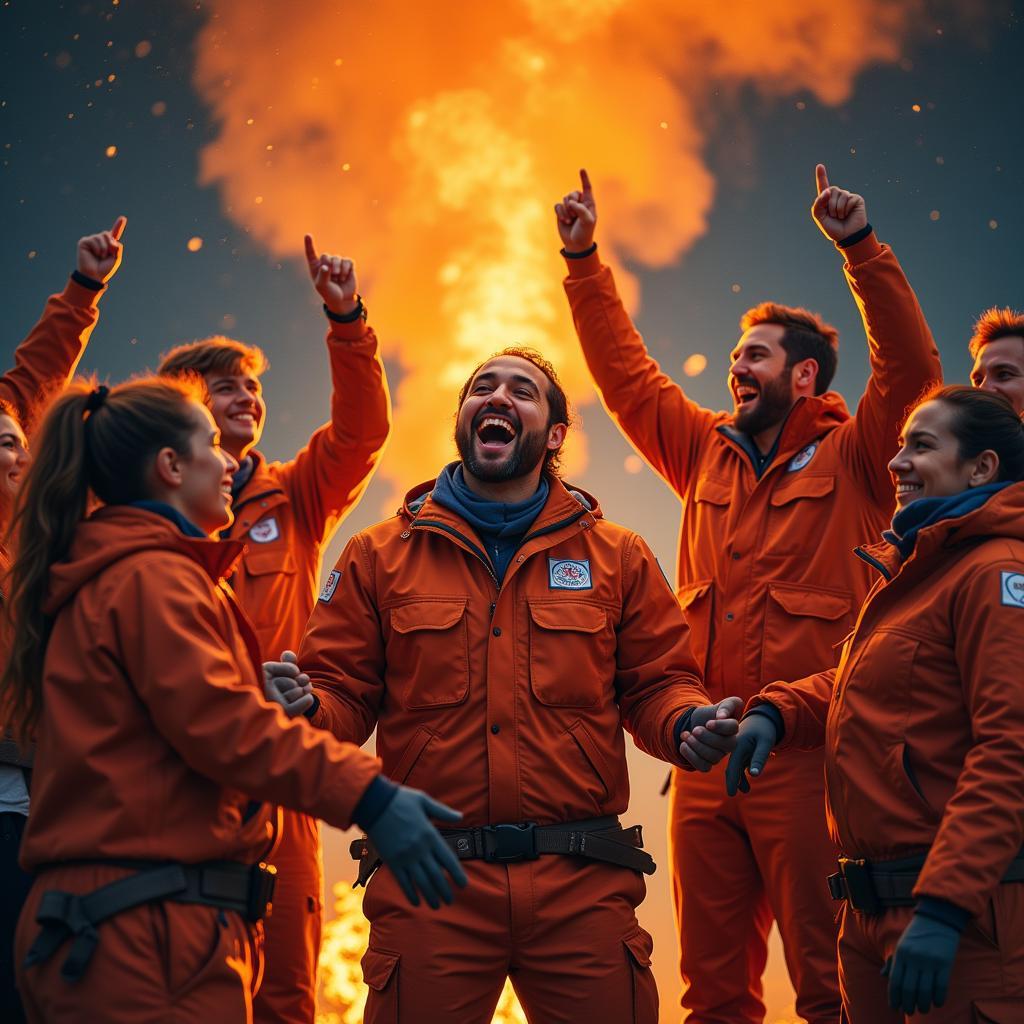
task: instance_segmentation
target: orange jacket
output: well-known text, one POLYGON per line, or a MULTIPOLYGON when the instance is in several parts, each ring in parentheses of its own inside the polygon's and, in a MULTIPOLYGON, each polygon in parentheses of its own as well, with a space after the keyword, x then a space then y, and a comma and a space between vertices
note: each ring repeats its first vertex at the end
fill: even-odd
POLYGON ((24 429, 28 432, 39 404, 53 391, 67 383, 73 374, 98 319, 98 302, 106 288, 94 291, 70 279, 63 292, 50 296, 40 319, 15 351, 15 366, 0 377, 0 398, 10 402, 18 411, 24 429))
POLYGON ((603 519, 594 499, 581 500, 552 478, 549 497, 498 587, 475 532, 460 516, 430 500, 431 483, 413 490, 399 514, 351 538, 314 609, 298 662, 312 679, 321 705, 311 721, 358 745, 377 727, 377 749, 389 778, 422 786, 464 813, 466 825, 524 821, 551 823, 625 812, 629 795, 623 728, 651 755, 684 767, 673 738, 674 724, 688 707, 708 703, 689 646, 685 623, 652 553, 639 536, 603 519))
POLYGON ((846 250, 846 276, 865 323, 872 373, 855 417, 851 418, 841 397, 834 392, 800 400, 790 414, 779 439, 777 454, 758 480, 750 457, 730 432, 731 415, 704 409, 688 398, 650 356, 617 295, 611 272, 594 256, 570 261, 565 286, 586 360, 608 410, 625 435, 682 500, 682 519, 678 558, 679 599, 692 630, 694 650, 713 701, 734 693, 749 697, 774 678, 798 678, 835 663, 833 645, 847 633, 871 581, 868 567, 848 556, 853 546, 887 526, 895 498, 886 463, 897 449, 898 428, 906 408, 941 371, 938 354, 915 297, 891 251, 871 235, 846 250))
POLYGON ((102 508, 80 525, 67 560, 53 567, 47 612, 55 617, 45 659, 43 697, 32 789, 32 807, 22 848, 22 862, 30 871, 43 863, 95 858, 167 859, 191 862, 220 858, 252 862, 266 854, 272 841, 276 809, 266 803, 250 809, 250 798, 296 807, 343 828, 349 825, 354 807, 380 769, 377 760, 266 703, 262 697, 259 656, 253 634, 220 579, 240 553, 240 545, 185 537, 173 524, 154 513, 125 505, 102 508))
POLYGON ((921 529, 914 552, 903 564, 894 548, 884 542, 862 550, 890 579, 878 579, 862 607, 853 634, 846 640, 838 667, 797 682, 770 684, 750 704, 769 702, 780 710, 786 730, 778 749, 825 747, 828 818, 833 837, 847 856, 889 860, 930 849, 914 895, 943 899, 979 915, 1009 863, 1024 845, 1024 686, 1019 657, 1024 644, 1024 484, 1016 484, 992 496, 979 510, 921 529))
POLYGON ((278 659, 283 649, 297 649, 318 591, 323 548, 343 518, 360 499, 381 455, 390 427, 389 399, 375 334, 362 320, 352 324, 332 323, 326 336, 333 384, 330 421, 316 431, 292 461, 267 463, 257 451, 252 454, 257 463, 252 475, 234 501, 235 523, 221 536, 245 540, 246 548, 231 581, 236 597, 254 625, 264 659, 278 659))

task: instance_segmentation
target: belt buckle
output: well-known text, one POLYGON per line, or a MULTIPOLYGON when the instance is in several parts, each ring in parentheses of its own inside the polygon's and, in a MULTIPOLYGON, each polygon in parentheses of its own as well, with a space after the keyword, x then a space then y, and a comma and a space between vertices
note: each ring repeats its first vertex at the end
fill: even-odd
POLYGON ((863 859, 853 859, 840 857, 838 862, 841 873, 846 884, 846 896, 851 907, 855 910, 871 915, 880 914, 881 908, 867 861, 863 859))
POLYGON ((250 869, 246 916, 249 921, 255 922, 271 914, 277 871, 275 866, 261 862, 250 869))
POLYGON ((532 821, 518 824, 506 824, 491 826, 485 826, 481 829, 483 840, 483 860, 490 862, 510 863, 536 859, 540 856, 536 851, 535 834, 536 824, 532 821))

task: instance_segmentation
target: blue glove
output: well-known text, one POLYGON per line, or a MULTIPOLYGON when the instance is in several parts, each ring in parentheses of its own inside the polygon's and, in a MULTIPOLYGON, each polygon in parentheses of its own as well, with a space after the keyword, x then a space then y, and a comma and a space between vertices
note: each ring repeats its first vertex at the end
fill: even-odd
POLYGON ((908 1014, 928 1012, 932 1006, 942 1006, 947 996, 951 972, 960 939, 960 932, 954 927, 919 913, 915 913, 896 945, 893 955, 886 962, 881 974, 889 977, 889 1002, 892 1009, 908 1014))
POLYGON ((726 788, 729 796, 735 796, 738 791, 749 792, 750 786, 744 771, 749 767, 751 777, 759 776, 763 770, 772 749, 778 741, 778 731, 772 719, 765 714, 757 713, 750 713, 741 720, 734 750, 730 757, 726 770, 726 788))
POLYGON ((461 888, 469 882, 458 860, 429 819, 434 818, 444 822, 459 822, 462 814, 431 798, 421 791, 402 786, 390 800, 385 809, 367 829, 367 834, 382 860, 394 875, 410 904, 419 906, 419 893, 433 909, 437 909, 442 901, 451 905, 453 894, 445 873, 461 888))

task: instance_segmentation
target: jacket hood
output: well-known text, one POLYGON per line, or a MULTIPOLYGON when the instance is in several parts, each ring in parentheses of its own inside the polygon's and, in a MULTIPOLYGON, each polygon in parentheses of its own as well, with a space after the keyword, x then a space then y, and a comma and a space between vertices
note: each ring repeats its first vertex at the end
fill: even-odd
MULTIPOLYGON (((918 563, 954 546, 978 540, 1005 539, 1024 540, 1024 481, 1011 485, 991 496, 986 503, 962 516, 946 519, 921 529, 913 552, 904 564, 918 563)), ((863 548, 871 557, 884 565, 891 578, 900 570, 902 556, 889 542, 883 541, 863 548)))
MULTIPOLYGON (((548 500, 538 519, 548 515, 554 504, 568 506, 573 501, 580 505, 596 519, 603 518, 597 499, 582 489, 570 484, 565 483, 556 477, 548 474, 549 492, 548 500)), ((416 518, 430 497, 437 480, 433 479, 417 485, 406 494, 402 507, 398 511, 399 515, 411 520, 416 518)))
POLYGON ((81 523, 76 531, 68 556, 51 567, 49 591, 44 610, 47 615, 53 615, 87 583, 118 561, 142 551, 153 549, 178 552, 196 561, 215 582, 228 574, 243 550, 243 544, 236 542, 186 537, 171 521, 154 512, 126 505, 103 506, 81 523))
POLYGON ((848 408, 842 396, 835 391, 828 391, 821 395, 806 397, 797 400, 787 417, 780 439, 779 451, 781 453, 795 447, 800 447, 818 438, 846 422, 851 418, 848 408))

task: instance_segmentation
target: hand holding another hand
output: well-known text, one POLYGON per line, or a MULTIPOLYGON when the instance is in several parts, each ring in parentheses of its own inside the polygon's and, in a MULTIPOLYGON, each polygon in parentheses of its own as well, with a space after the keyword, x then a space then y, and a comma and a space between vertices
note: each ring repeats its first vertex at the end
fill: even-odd
POLYGON ((304 714, 314 703, 313 688, 308 676, 300 671, 295 653, 287 650, 282 653, 280 662, 267 662, 263 663, 264 685, 264 694, 267 700, 281 706, 290 719, 304 714))
POLYGON ((738 724, 736 717, 744 705, 740 697, 730 697, 718 703, 695 708, 690 717, 688 730, 682 733, 679 752, 697 771, 706 772, 724 758, 735 746, 738 724))

